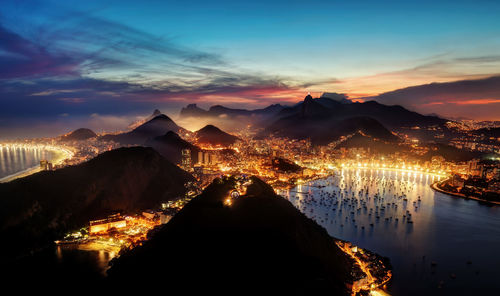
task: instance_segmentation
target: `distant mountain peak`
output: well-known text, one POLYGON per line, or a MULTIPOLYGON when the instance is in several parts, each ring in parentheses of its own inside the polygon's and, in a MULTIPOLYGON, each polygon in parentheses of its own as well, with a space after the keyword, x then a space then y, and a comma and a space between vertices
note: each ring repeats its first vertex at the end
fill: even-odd
POLYGON ((91 138, 97 137, 97 134, 93 131, 87 128, 79 128, 61 137, 63 141, 72 141, 85 140, 91 138))
POLYGON ((301 108, 301 116, 304 117, 312 116, 323 113, 325 109, 324 106, 317 102, 317 98, 316 100, 312 98, 312 96, 308 94, 302 103, 301 108))
POLYGON ((329 99, 333 100, 342 104, 351 104, 352 102, 352 101, 348 99, 347 95, 343 94, 335 93, 330 93, 326 92, 322 94, 320 98, 329 99))
POLYGON ((153 121, 160 120, 164 120, 173 121, 172 119, 167 116, 167 115, 159 113, 161 114, 159 115, 158 115, 151 119, 150 122, 153 121))
POLYGON ((233 144, 239 138, 223 131, 217 127, 210 124, 195 132, 198 142, 202 143, 206 143, 214 145, 225 145, 225 146, 233 144))
POLYGON ((222 130, 215 126, 210 124, 207 125, 198 131, 206 131, 210 130, 217 131, 222 131, 222 130))
POLYGON ((156 109, 155 109, 152 115, 154 117, 155 117, 162 114, 160 110, 156 109))
POLYGON ((133 129, 132 131, 115 135, 105 135, 100 138, 106 141, 111 140, 123 144, 135 144, 142 145, 148 139, 163 135, 169 131, 178 132, 184 130, 183 128, 178 126, 171 118, 164 114, 160 114, 145 122, 133 129))
POLYGON ((197 104, 188 104, 187 106, 181 109, 180 114, 182 116, 193 117, 202 116, 206 116, 208 115, 208 111, 198 107, 197 104))

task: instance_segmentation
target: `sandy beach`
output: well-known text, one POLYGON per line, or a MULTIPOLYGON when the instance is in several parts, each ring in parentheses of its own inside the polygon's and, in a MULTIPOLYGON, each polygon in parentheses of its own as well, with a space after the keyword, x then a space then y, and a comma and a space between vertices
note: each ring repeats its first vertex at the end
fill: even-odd
MULTIPOLYGON (((15 173, 4 177, 0 179, 0 183, 4 183, 12 181, 16 179, 21 178, 37 173, 41 171, 41 169, 39 165, 34 166, 21 171, 15 173)), ((53 157, 49 160, 55 165, 59 165, 61 164, 65 161, 64 160, 68 158, 68 155, 60 151, 53 149, 46 149, 49 150, 53 153, 53 157)))

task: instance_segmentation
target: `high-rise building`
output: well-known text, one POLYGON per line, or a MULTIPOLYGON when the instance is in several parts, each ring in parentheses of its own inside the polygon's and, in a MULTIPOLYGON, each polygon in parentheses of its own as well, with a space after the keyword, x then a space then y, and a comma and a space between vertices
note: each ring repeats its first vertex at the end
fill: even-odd
POLYGON ((200 151, 198 153, 198 164, 202 164, 203 162, 203 153, 204 152, 200 151))
POLYGON ((215 154, 211 154, 210 160, 210 164, 212 165, 216 165, 217 163, 217 155, 215 154))
POLYGON ((184 169, 186 170, 190 170, 191 168, 191 163, 192 165, 191 158, 191 150, 189 149, 183 149, 181 153, 182 153, 182 160, 181 164, 184 169))

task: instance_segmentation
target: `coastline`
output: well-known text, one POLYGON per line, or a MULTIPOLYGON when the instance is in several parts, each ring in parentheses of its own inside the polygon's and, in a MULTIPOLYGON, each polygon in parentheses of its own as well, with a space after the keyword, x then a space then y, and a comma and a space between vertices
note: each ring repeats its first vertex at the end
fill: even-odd
POLYGON ((0 183, 6 183, 12 181, 16 179, 25 177, 36 173, 41 171, 40 167, 41 166, 37 165, 15 173, 4 177, 0 179, 0 183))
POLYGON ((448 179, 441 181, 437 181, 431 184, 430 187, 434 190, 441 193, 455 197, 457 197, 469 200, 473 200, 491 205, 500 206, 500 202, 486 200, 471 196, 466 196, 462 194, 453 192, 449 192, 439 188, 438 184, 439 184, 446 181, 448 179))
MULTIPOLYGON (((334 241, 336 246, 349 258, 353 260, 353 272, 357 269, 362 272, 365 276, 353 279, 353 283, 347 286, 351 291, 351 296, 364 295, 389 295, 386 289, 385 285, 391 281, 393 276, 393 270, 389 257, 382 256, 381 254, 362 248, 349 241, 332 236, 329 234, 334 241), (363 253, 373 255, 383 266, 382 273, 374 274, 370 267, 369 267, 373 262, 362 256, 363 253), (351 251, 354 246, 357 250, 355 252, 351 251)), ((288 198, 280 194, 283 191, 289 191, 299 186, 311 186, 316 187, 310 183, 319 180, 325 180, 335 175, 338 172, 332 170, 328 175, 322 176, 315 176, 305 179, 299 184, 288 184, 279 188, 274 188, 275 192, 281 197, 290 202, 288 198)), ((325 227, 319 224, 316 220, 309 218, 326 231, 328 232, 325 227)), ((305 212, 300 212, 305 215, 305 212)))
MULTIPOLYGON (((17 172, 13 174, 0 178, 0 183, 5 183, 10 182, 16 179, 26 177, 33 174, 37 173, 41 171, 41 169, 39 165, 34 166, 17 172)), ((53 149, 48 148, 47 151, 51 151, 52 154, 53 152, 53 156, 50 161, 55 165, 59 165, 63 163, 64 161, 65 160, 69 158, 66 154, 60 151, 53 149)))

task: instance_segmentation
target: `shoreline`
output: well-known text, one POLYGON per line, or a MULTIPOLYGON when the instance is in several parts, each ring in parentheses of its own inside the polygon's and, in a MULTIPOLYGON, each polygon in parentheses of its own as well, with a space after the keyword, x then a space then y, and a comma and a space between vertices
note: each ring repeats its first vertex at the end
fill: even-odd
POLYGON ((500 206, 500 202, 486 200, 471 196, 466 196, 462 194, 453 192, 449 192, 439 188, 438 184, 443 182, 447 180, 448 179, 441 181, 437 181, 431 184, 430 187, 434 190, 441 193, 454 197, 456 197, 468 200, 476 200, 474 201, 490 204, 488 205, 500 206))
POLYGON ((38 165, 23 170, 10 175, 4 177, 0 179, 0 183, 6 183, 12 181, 16 179, 21 178, 40 172, 41 170, 39 165, 38 165))
MULTIPOLYGON (((7 183, 20 178, 23 178, 28 176, 39 172, 42 171, 39 165, 35 165, 37 166, 30 167, 12 174, 8 175, 4 177, 0 178, 0 183, 7 183)), ((59 165, 63 163, 65 159, 71 158, 71 156, 69 156, 62 152, 55 149, 48 148, 47 151, 53 152, 53 156, 50 161, 51 162, 55 165, 59 165)))
MULTIPOLYGON (((377 295, 389 295, 384 286, 392 280, 393 274, 393 268, 390 262, 390 258, 370 250, 359 247, 352 242, 329 235, 333 239, 335 244, 344 254, 354 262, 353 269, 351 270, 355 270, 354 264, 365 274, 365 277, 359 278, 351 283, 348 287, 351 291, 351 296, 360 295, 364 295, 376 291, 377 295), (362 251, 370 254, 376 257, 380 262, 384 261, 384 273, 383 277, 373 275, 369 267, 371 261, 366 261, 361 258, 351 251, 351 247, 355 247, 362 251), (365 283, 368 279, 368 285, 365 283)), ((325 180, 333 176, 337 173, 332 170, 327 176, 314 176, 304 180, 299 184, 287 184, 286 186, 278 188, 273 188, 278 196, 290 202, 288 198, 280 194, 283 191, 290 191, 298 186, 314 186, 310 183, 320 180, 325 180)), ((308 217, 327 232, 326 228, 313 219, 308 217)), ((303 215, 307 214, 298 209, 303 215)))

